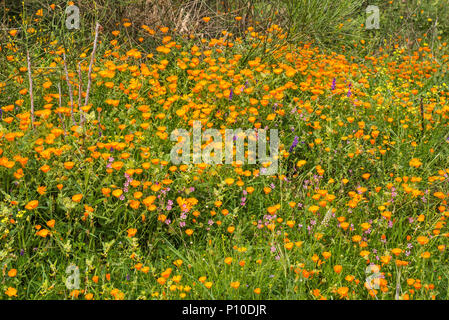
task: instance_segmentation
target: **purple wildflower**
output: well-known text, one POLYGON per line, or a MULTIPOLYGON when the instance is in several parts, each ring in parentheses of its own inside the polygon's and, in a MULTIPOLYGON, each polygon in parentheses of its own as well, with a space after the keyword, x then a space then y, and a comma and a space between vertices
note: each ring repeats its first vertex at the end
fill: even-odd
POLYGON ((290 147, 289 152, 291 153, 296 146, 297 146, 299 142, 298 140, 298 136, 295 136, 294 140, 291 146, 290 147))

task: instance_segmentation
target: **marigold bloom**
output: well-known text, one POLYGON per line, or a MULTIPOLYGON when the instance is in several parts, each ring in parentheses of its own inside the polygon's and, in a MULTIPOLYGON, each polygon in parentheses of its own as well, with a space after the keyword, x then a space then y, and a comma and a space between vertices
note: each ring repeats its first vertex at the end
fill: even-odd
POLYGON ((53 228, 55 224, 55 220, 53 219, 50 220, 46 222, 48 223, 46 223, 48 227, 53 228))
POLYGON ((9 286, 5 292, 5 294, 9 296, 9 297, 16 296, 17 296, 17 290, 14 288, 10 287, 9 286))
POLYGON ((416 158, 412 158, 409 163, 410 166, 415 168, 419 168, 422 164, 423 163, 419 160, 421 159, 416 158))
POLYGON ((65 169, 69 170, 73 168, 74 166, 74 162, 68 161, 70 162, 65 162, 64 165, 65 169))
POLYGON ((423 236, 418 236, 417 238, 417 242, 422 245, 424 245, 428 243, 429 241, 429 239, 427 237, 423 236))
POLYGON ((333 268, 335 273, 336 272, 337 274, 341 273, 342 270, 342 266, 340 265, 335 265, 333 268))
POLYGON ((46 238, 50 233, 50 231, 46 229, 43 229, 39 230, 36 234, 41 237, 46 238))
POLYGON ((348 291, 349 293, 349 288, 347 287, 340 287, 337 289, 337 293, 341 296, 339 297, 342 298, 347 297, 348 291))
POLYGON ((10 269, 8 272, 8 276, 11 277, 15 277, 17 274, 17 269, 10 269))
POLYGON ((80 202, 83 197, 83 195, 81 194, 76 194, 72 196, 72 201, 77 202, 77 203, 80 202))
POLYGON ((234 282, 231 282, 230 285, 232 288, 237 289, 239 288, 240 284, 240 282, 238 281, 234 282))
POLYGON ((45 186, 40 186, 37 188, 37 192, 41 195, 44 195, 46 192, 47 187, 45 186))
POLYGON ((132 238, 130 237, 134 237, 137 232, 137 229, 133 228, 131 228, 127 230, 128 236, 128 237, 132 238))
POLYGON ((37 208, 37 207, 39 203, 39 201, 37 200, 33 200, 29 202, 28 203, 25 207, 26 210, 32 210, 36 208, 37 208))

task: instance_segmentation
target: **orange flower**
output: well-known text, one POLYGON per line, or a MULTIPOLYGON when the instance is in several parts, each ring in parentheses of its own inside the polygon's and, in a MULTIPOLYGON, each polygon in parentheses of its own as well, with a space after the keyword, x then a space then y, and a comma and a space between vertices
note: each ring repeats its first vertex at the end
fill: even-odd
POLYGON ((109 197, 110 192, 111 194, 111 189, 109 188, 102 188, 102 190, 101 190, 104 196, 109 197))
POLYGON ((240 285, 240 282, 238 281, 234 282, 231 282, 230 286, 235 289, 238 289, 240 285))
POLYGON ((366 223, 362 223, 361 226, 364 231, 369 229, 371 226, 370 224, 365 222, 366 223))
POLYGON ((46 229, 42 229, 40 230, 35 234, 41 237, 46 238, 50 233, 50 231, 46 229))
POLYGON ((74 166, 74 162, 69 161, 71 162, 66 162, 64 163, 64 167, 68 170, 72 169, 74 166))
POLYGON ((362 175, 362 179, 363 178, 366 180, 368 180, 371 175, 368 173, 366 173, 362 175))
POLYGON ((131 228, 127 230, 128 234, 128 237, 134 237, 137 232, 137 229, 133 228, 131 228))
POLYGON ((347 222, 342 222, 340 225, 343 230, 345 230, 349 227, 349 223, 347 222))
POLYGON ((133 267, 137 270, 140 270, 143 266, 143 264, 142 263, 138 263, 133 267))
POLYGON ((83 197, 83 195, 81 194, 77 194, 73 196, 72 197, 72 201, 77 202, 77 203, 80 202, 83 197))
POLYGON ((147 266, 143 267, 141 270, 141 272, 146 273, 148 273, 150 270, 151 269, 147 266))
POLYGON ((26 210, 32 210, 36 208, 37 208, 38 204, 39 204, 38 200, 33 200, 29 202, 25 207, 26 210))
POLYGON ((179 268, 179 266, 180 268, 183 262, 181 259, 179 259, 173 262, 173 264, 179 268))
POLYGON ((342 266, 340 265, 336 265, 333 267, 334 271, 338 274, 341 273, 342 269, 342 266))
POLYGON ((168 278, 169 278, 172 271, 172 268, 167 268, 163 273, 162 271, 161 276, 167 279, 168 278))
POLYGON ((136 210, 137 209, 138 209, 140 205, 140 201, 135 200, 131 200, 130 203, 130 207, 136 210))
POLYGON ((444 199, 445 198, 445 194, 442 192, 435 192, 433 195, 438 198, 440 199, 444 199))
POLYGON ((337 293, 341 296, 339 297, 342 298, 347 297, 347 296, 349 289, 348 287, 340 287, 337 289, 337 293))
POLYGON ((120 189, 117 189, 113 191, 112 194, 114 197, 119 198, 123 193, 124 192, 120 189))
POLYGON ((422 164, 423 163, 419 160, 421 159, 416 158, 412 158, 409 163, 410 166, 412 167, 419 168, 422 164))
POLYGON ((46 173, 50 170, 50 166, 46 165, 42 165, 44 166, 40 167, 40 170, 45 173, 46 173))
POLYGON ((44 195, 46 192, 47 187, 45 186, 40 186, 37 188, 37 192, 41 195, 44 195))
POLYGON ((418 243, 422 245, 424 245, 428 243, 429 241, 429 239, 427 237, 423 236, 418 236, 417 239, 418 243))
POLYGON ((46 222, 48 223, 46 223, 48 227, 53 228, 55 224, 55 220, 53 219, 50 220, 46 222))
POLYGON ((17 275, 17 271, 16 269, 12 269, 8 271, 8 276, 11 277, 15 277, 17 275))
POLYGON ((17 290, 15 288, 9 287, 8 288, 5 292, 5 294, 9 296, 9 297, 16 296, 17 296, 17 290))

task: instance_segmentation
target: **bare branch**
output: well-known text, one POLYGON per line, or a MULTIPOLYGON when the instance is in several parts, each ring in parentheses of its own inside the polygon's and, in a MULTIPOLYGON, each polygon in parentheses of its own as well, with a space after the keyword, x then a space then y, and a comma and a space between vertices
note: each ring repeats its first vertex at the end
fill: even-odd
MULTIPOLYGON (((61 85, 62 84, 58 83, 59 100, 59 108, 63 107, 62 106, 62 94, 61 85)), ((64 131, 64 134, 66 137, 67 133, 65 127, 63 118, 60 112, 58 112, 59 117, 61 122, 62 127, 64 131)))
POLYGON ((66 80, 68 87, 70 100, 71 106, 71 115, 72 121, 75 125, 76 124, 74 116, 74 110, 73 97, 73 93, 72 88, 69 77, 68 70, 66 62, 66 56, 64 51, 63 54, 64 70, 65 72, 66 80))
POLYGON ((34 124, 35 120, 34 113, 34 104, 33 89, 33 85, 31 67, 31 63, 29 54, 29 50, 27 48, 27 62, 28 70, 29 86, 29 90, 31 109, 31 125, 34 130, 34 124))
POLYGON ((89 66, 88 75, 88 85, 87 85, 85 101, 84 105, 88 105, 89 96, 90 88, 91 88, 92 76, 91 78, 92 69, 94 61, 96 49, 97 47, 98 35, 101 25, 97 22, 95 30, 95 36, 91 58, 89 66))
POLYGON ((84 120, 84 110, 83 112, 81 108, 82 92, 82 79, 81 66, 81 62, 79 62, 78 65, 78 83, 79 81, 78 88, 78 107, 80 111, 80 124, 82 127, 84 120))

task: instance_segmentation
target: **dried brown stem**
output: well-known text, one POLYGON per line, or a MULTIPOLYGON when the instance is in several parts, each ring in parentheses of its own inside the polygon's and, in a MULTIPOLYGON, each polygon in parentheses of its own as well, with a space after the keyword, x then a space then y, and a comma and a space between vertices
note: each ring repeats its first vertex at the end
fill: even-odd
POLYGON ((29 91, 30 99, 31 111, 30 109, 31 115, 31 123, 33 130, 34 128, 35 117, 34 114, 34 106, 33 87, 32 74, 31 67, 31 63, 29 54, 29 50, 27 48, 27 63, 28 69, 29 87, 29 91))
MULTIPOLYGON (((62 84, 58 83, 59 100, 59 108, 63 107, 62 106, 62 94, 61 85, 62 84)), ((67 133, 65 127, 63 118, 60 112, 58 112, 59 117, 61 122, 62 127, 64 131, 64 134, 66 137, 67 133)))
POLYGON ((78 91, 78 107, 80 110, 80 124, 82 127, 84 120, 84 111, 81 110, 82 91, 82 79, 81 66, 81 62, 79 62, 78 65, 78 76, 79 80, 78 91))
POLYGON ((91 58, 89 66, 88 75, 88 85, 87 85, 85 101, 84 105, 88 105, 89 95, 91 86, 92 78, 91 74, 95 56, 95 54, 97 46, 98 36, 101 25, 97 22, 95 30, 95 36, 91 58))
POLYGON ((65 72, 66 80, 69 92, 70 101, 71 105, 71 115, 72 121, 75 125, 76 124, 74 116, 74 110, 73 97, 73 93, 71 83, 69 77, 68 70, 66 62, 66 56, 64 51, 63 54, 64 70, 65 72))

